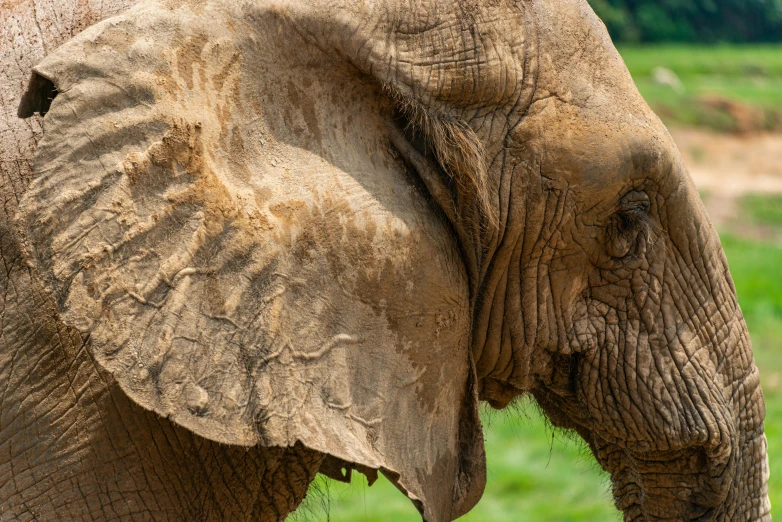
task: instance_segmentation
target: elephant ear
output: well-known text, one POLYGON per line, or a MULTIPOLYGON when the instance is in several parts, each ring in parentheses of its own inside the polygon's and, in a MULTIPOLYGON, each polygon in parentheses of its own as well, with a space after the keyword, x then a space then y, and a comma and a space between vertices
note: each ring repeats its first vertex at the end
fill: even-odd
POLYGON ((279 38, 281 18, 226 2, 194 3, 193 9, 147 2, 87 30, 50 55, 36 68, 19 113, 47 112, 35 162, 35 179, 20 205, 19 221, 30 260, 61 308, 62 320, 90 337, 86 347, 132 400, 208 439, 235 445, 291 446, 298 441, 329 456, 322 471, 340 479, 351 469, 382 471, 413 500, 428 521, 452 520, 471 508, 483 492, 485 464, 472 365, 469 353, 469 293, 464 270, 446 224, 434 211, 388 143, 383 94, 346 65, 334 64, 290 30, 279 38))

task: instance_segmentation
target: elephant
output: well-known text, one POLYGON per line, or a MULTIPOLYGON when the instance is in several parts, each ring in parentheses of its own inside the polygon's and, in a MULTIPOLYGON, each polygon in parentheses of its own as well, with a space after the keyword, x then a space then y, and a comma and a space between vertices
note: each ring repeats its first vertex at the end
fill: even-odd
POLYGON ((641 97, 603 25, 584 0, 386 0, 10 0, 0 9, 0 187, 3 201, 0 228, 0 520, 281 520, 298 507, 316 473, 349 482, 353 472, 387 477, 430 522, 451 521, 470 511, 485 491, 486 469, 479 403, 501 409, 522 397, 533 397, 555 427, 577 433, 611 477, 612 495, 625 520, 770 520, 764 402, 748 334, 722 247, 671 137, 641 97))

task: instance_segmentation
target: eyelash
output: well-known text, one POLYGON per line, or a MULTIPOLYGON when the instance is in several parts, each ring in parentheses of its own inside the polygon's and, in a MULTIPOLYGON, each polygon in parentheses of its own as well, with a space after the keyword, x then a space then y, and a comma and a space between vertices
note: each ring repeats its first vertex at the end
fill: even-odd
POLYGON ((648 243, 651 238, 651 225, 648 214, 649 204, 645 203, 622 210, 616 214, 614 221, 609 228, 607 249, 610 256, 615 259, 625 259, 639 254, 645 243, 648 243))

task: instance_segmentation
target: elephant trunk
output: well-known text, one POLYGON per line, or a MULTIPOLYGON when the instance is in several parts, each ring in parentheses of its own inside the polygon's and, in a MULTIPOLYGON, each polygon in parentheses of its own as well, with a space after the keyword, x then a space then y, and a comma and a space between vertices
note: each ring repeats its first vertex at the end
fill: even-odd
POLYGON ((736 395, 754 399, 737 401, 737 407, 720 409, 710 420, 703 414, 705 425, 673 448, 645 451, 638 447, 625 447, 607 442, 597 434, 586 435, 599 461, 612 475, 613 494, 618 508, 624 512, 626 520, 771 520, 767 483, 769 475, 766 440, 757 406, 763 404, 756 378, 752 377, 755 383, 742 386, 736 395))
POLYGON ((644 237, 636 266, 591 273, 588 288, 574 304, 572 324, 567 338, 573 353, 554 353, 551 376, 544 376, 534 395, 556 426, 574 429, 587 441, 601 466, 611 473, 615 502, 629 520, 767 520, 769 516, 767 448, 763 425, 765 409, 758 370, 753 359, 750 339, 722 248, 692 184, 676 182, 652 211, 660 215, 660 225, 654 225, 644 237))
MULTIPOLYGON (((603 416, 593 411, 591 420, 581 420, 575 428, 589 444, 598 461, 611 474, 613 494, 618 509, 624 512, 625 520, 771 520, 767 485, 769 474, 766 437, 763 430, 764 406, 757 368, 752 364, 746 372, 728 383, 720 373, 710 375, 710 380, 698 378, 695 371, 688 373, 688 368, 698 368, 700 361, 692 359, 681 366, 681 372, 672 372, 663 378, 637 382, 637 389, 659 395, 660 401, 653 406, 642 398, 643 393, 621 393, 616 387, 609 392, 615 399, 606 399, 601 408, 603 416)), ((541 401, 548 413, 564 411, 573 407, 548 395, 541 401)), ((744 329, 743 321, 737 321, 728 328, 744 329)), ((660 367, 660 360, 651 362, 651 372, 660 367)), ((568 422, 579 416, 570 411, 568 422)), ((705 346, 697 351, 706 351, 711 347, 705 346)))
POLYGON ((739 434, 736 450, 735 477, 735 485, 729 491, 725 504, 735 506, 730 520, 771 521, 768 491, 769 468, 766 437, 764 431, 763 419, 765 415, 765 408, 757 369, 753 367, 753 371, 737 389, 734 412, 739 434))
MULTIPOLYGON (((688 351, 688 362, 695 370, 689 377, 688 393, 696 405, 695 414, 700 416, 703 436, 692 441, 691 447, 701 448, 706 460, 694 500, 712 500, 710 509, 700 516, 705 520, 771 520, 767 484, 769 476, 767 444, 764 432, 765 405, 760 383, 760 373, 754 362, 750 337, 738 302, 736 290, 718 237, 694 188, 688 183, 685 189, 677 191, 671 199, 671 211, 686 216, 685 207, 690 209, 690 226, 673 223, 668 225, 672 249, 680 259, 692 268, 683 272, 690 284, 683 285, 684 294, 674 293, 671 298, 688 300, 695 304, 686 316, 692 332, 692 345, 698 350, 688 351)), ((687 377, 686 366, 680 374, 687 377)))
POLYGON ((618 338, 623 340, 624 371, 634 369, 623 390, 613 389, 617 396, 625 395, 630 401, 619 400, 615 411, 622 420, 620 434, 624 441, 621 462, 612 478, 618 507, 624 510, 626 519, 677 520, 770 520, 767 485, 768 475, 767 450, 763 424, 765 409, 758 370, 754 363, 749 334, 736 298, 736 292, 719 240, 692 188, 676 190, 668 199, 670 223, 651 251, 651 278, 659 280, 659 304, 638 305, 637 316, 629 305, 624 330, 618 338), (689 223, 682 224, 680 216, 689 217, 689 223))

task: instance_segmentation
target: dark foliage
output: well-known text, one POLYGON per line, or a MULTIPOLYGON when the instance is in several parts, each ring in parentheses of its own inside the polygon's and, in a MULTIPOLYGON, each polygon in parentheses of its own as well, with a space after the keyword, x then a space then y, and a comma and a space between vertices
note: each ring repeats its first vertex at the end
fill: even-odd
POLYGON ((594 10, 602 18, 614 40, 624 42, 773 42, 782 41, 782 0, 589 0, 594 10))

